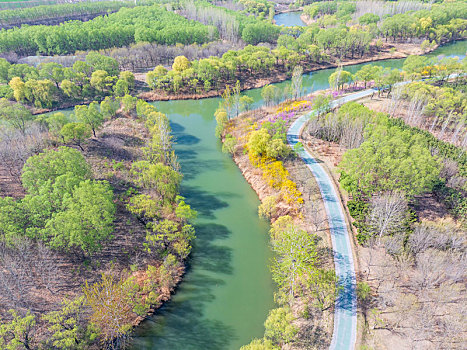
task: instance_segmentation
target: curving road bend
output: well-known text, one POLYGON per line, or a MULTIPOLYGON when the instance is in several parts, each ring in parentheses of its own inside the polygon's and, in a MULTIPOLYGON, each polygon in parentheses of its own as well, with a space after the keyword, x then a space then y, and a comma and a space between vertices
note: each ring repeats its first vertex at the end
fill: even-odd
MULTIPOLYGON (((330 349, 335 350, 341 350, 354 349, 355 347, 357 328, 357 312, 356 279, 351 243, 349 233, 345 219, 343 206, 330 177, 321 165, 304 148, 299 154, 315 178, 319 186, 328 219, 332 243, 335 268, 341 288, 336 303, 334 321, 334 329, 330 349)), ((295 146, 300 140, 300 134, 306 122, 313 112, 296 119, 287 131, 287 141, 291 147, 295 146)), ((331 106, 336 107, 350 101, 355 100, 372 95, 376 90, 369 89, 343 97, 332 102, 331 106)))

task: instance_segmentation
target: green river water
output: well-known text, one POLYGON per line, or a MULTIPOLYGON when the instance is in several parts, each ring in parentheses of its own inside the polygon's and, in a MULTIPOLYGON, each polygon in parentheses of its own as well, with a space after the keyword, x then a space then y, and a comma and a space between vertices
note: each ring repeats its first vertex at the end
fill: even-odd
MULTIPOLYGON (((154 103, 161 112, 166 113, 171 122, 176 143, 174 147, 184 175, 181 192, 191 206, 199 212, 195 225, 197 237, 189 261, 187 273, 172 299, 135 330, 133 349, 183 350, 236 350, 256 337, 262 337, 264 332, 263 324, 270 309, 274 307, 273 296, 273 286, 268 268, 271 255, 268 243, 268 224, 257 217, 258 199, 231 158, 221 152, 221 145, 214 135, 216 122, 213 116, 219 102, 219 97, 200 100, 168 101, 154 103)), ((335 69, 327 69, 304 75, 303 83, 304 93, 327 88, 329 76, 335 69)), ((467 49, 467 40, 439 48, 431 56, 448 55, 464 56, 467 49)), ((375 63, 382 66, 400 68, 404 60, 389 60, 375 63)), ((255 107, 261 106, 260 88, 244 92, 255 99, 255 107)), ((347 71, 356 72, 362 65, 344 67, 347 71)), ((288 82, 275 84, 280 87, 288 82)))

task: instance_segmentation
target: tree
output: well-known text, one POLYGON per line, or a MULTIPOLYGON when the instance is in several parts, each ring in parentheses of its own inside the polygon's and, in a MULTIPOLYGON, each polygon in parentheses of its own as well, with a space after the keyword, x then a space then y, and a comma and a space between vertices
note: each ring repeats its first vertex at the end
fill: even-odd
POLYGON ((266 339, 254 339, 250 344, 242 346, 239 350, 277 350, 278 348, 274 346, 270 340, 266 339))
POLYGON ((67 147, 59 147, 58 150, 47 150, 44 152, 33 156, 28 159, 23 167, 22 180, 23 185, 29 194, 37 194, 40 187, 49 180, 54 181, 58 176, 70 173, 82 180, 90 178, 91 174, 89 166, 80 152, 74 149, 67 147))
POLYGON ((105 119, 109 119, 115 116, 117 112, 117 111, 120 107, 120 102, 115 99, 108 96, 100 103, 100 111, 104 118, 105 119))
POLYGON ((33 121, 34 117, 30 111, 24 106, 20 104, 13 104, 4 98, 0 98, 0 118, 9 124, 14 128, 19 129, 24 135, 26 128, 28 121, 33 121))
POLYGON ((332 99, 333 98, 329 95, 319 94, 313 100, 313 110, 316 111, 317 116, 328 113, 330 111, 331 107, 330 103, 332 99))
POLYGON ((222 147, 222 152, 225 153, 233 154, 235 151, 235 150, 237 143, 237 139, 231 135, 229 134, 227 134, 224 139, 222 147))
POLYGON ((391 236, 403 233, 407 227, 407 220, 408 206, 404 194, 396 192, 394 193, 385 193, 373 196, 370 201, 369 212, 367 220, 369 229, 373 235, 379 238, 383 236, 391 236))
MULTIPOLYGON (((91 86, 97 90, 102 94, 106 94, 107 92, 111 91, 111 89, 115 80, 115 77, 108 74, 106 71, 102 70, 97 70, 92 73, 90 81, 91 86)), ((123 79, 122 82, 124 82, 123 79)))
POLYGON ((182 178, 181 174, 174 170, 169 166, 159 163, 154 164, 148 161, 139 161, 133 163, 130 172, 136 184, 144 188, 155 191, 159 195, 161 196, 164 201, 170 203, 174 201, 182 178))
POLYGON ((66 96, 73 99, 77 99, 80 97, 80 93, 81 91, 80 87, 73 82, 67 79, 64 79, 61 83, 61 89, 66 96))
POLYGON ((63 66, 57 63, 53 62, 48 62, 46 63, 41 63, 39 66, 39 74, 42 79, 44 79, 52 81, 56 86, 56 88, 59 88, 59 83, 64 79, 63 66))
POLYGON ((86 303, 92 308, 91 322, 96 325, 105 342, 112 344, 123 345, 127 337, 133 326, 132 325, 136 314, 133 310, 136 304, 130 292, 131 285, 122 279, 118 280, 111 275, 102 275, 102 281, 89 286, 87 281, 84 290, 84 294, 86 298, 86 303))
POLYGON ((60 131, 60 135, 61 135, 65 143, 73 142, 77 146, 83 151, 85 151, 81 145, 83 141, 91 137, 91 127, 86 124, 78 122, 71 122, 73 123, 68 123, 64 125, 60 131))
POLYGON ((420 194, 431 189, 439 175, 440 169, 440 164, 430 153, 424 143, 422 136, 412 134, 407 131, 403 131, 396 127, 377 126, 365 133, 365 140, 359 148, 349 150, 344 154, 343 159, 339 166, 341 170, 341 182, 345 189, 355 195, 369 196, 374 193, 389 191, 403 191, 409 196, 420 194))
POLYGON ((15 99, 19 102, 24 102, 26 97, 26 88, 25 84, 20 77, 13 77, 9 83, 9 86, 12 88, 15 99))
POLYGON ((88 105, 90 106, 82 105, 75 106, 75 115, 78 120, 85 124, 89 125, 93 133, 94 137, 96 137, 96 130, 101 127, 104 121, 104 117, 99 111, 97 102, 93 102, 88 105))
POLYGON ((303 75, 302 77, 303 72, 303 68, 300 66, 295 66, 292 75, 291 85, 292 91, 292 97, 293 99, 297 99, 300 97, 302 88, 302 83, 303 75))
POLYGON ((106 71, 109 75, 113 76, 117 76, 119 74, 118 61, 113 58, 106 56, 100 54, 96 52, 90 52, 85 59, 86 63, 95 70, 101 70, 106 71))
POLYGON ((340 68, 330 75, 328 79, 329 81, 329 85, 334 89, 340 90, 345 84, 349 84, 352 80, 352 74, 349 72, 345 71, 340 68))
POLYGON ((298 228, 292 224, 288 224, 272 241, 272 247, 277 256, 274 260, 272 268, 273 274, 273 278, 278 284, 281 291, 287 299, 292 300, 294 297, 298 287, 306 277, 312 275, 316 266, 317 256, 315 237, 307 232, 298 228))
POLYGON ((191 64, 189 60, 184 56, 177 56, 176 58, 175 56, 174 62, 172 66, 172 69, 177 72, 181 72, 189 68, 190 68, 191 64))
POLYGON ((35 341, 34 337, 36 322, 35 316, 29 310, 23 318, 16 310, 11 309, 9 312, 13 319, 9 322, 3 322, 0 326, 0 348, 7 350, 15 350, 20 348, 29 349, 35 348, 35 341))
POLYGON ((316 307, 323 311, 333 306, 337 297, 339 289, 338 286, 338 278, 333 270, 317 269, 315 273, 309 275, 306 280, 305 284, 305 288, 310 291, 311 301, 316 307))
POLYGON ((366 90, 367 84, 367 83, 375 79, 377 71, 373 65, 369 64, 364 66, 359 70, 359 71, 355 73, 355 76, 356 80, 364 81, 364 86, 366 90))
POLYGON ((115 218, 116 207, 113 201, 113 193, 108 183, 86 180, 79 184, 74 190, 71 196, 64 199, 63 204, 64 210, 60 212, 55 213, 47 223, 45 229, 51 240, 50 244, 54 247, 60 249, 68 250, 73 247, 79 248, 86 253, 92 253, 100 249, 102 242, 110 238, 113 230, 113 222, 115 218))
POLYGON ((359 23, 362 24, 370 25, 370 24, 379 22, 380 18, 378 15, 371 13, 367 13, 359 17, 359 23))
POLYGON ((299 330, 291 323, 294 321, 294 317, 289 308, 284 307, 271 310, 265 323, 265 338, 272 341, 273 343, 281 346, 292 341, 295 337, 299 330))
POLYGON ((73 349, 84 349, 89 346, 92 341, 96 338, 97 334, 94 333, 91 325, 87 323, 85 312, 86 305, 84 296, 80 296, 72 300, 63 300, 61 309, 56 311, 49 312, 41 318, 48 323, 47 328, 48 332, 50 332, 50 336, 48 343, 55 348, 64 350, 73 349))
POLYGON ((277 91, 276 92, 277 88, 275 85, 270 85, 268 84, 263 87, 261 91, 261 96, 263 99, 266 106, 269 106, 273 104, 276 99, 277 91))
POLYGON ((241 109, 242 111, 246 111, 250 110, 251 107, 254 102, 254 99, 246 95, 244 95, 240 97, 240 101, 241 109))
POLYGON ((260 128, 262 129, 256 130, 251 132, 248 139, 248 148, 249 152, 255 155, 266 155, 268 143, 270 142, 271 136, 265 128, 260 128))
POLYGON ((197 212, 191 208, 189 204, 185 203, 185 199, 181 196, 177 196, 175 201, 179 203, 178 204, 175 210, 175 212, 176 216, 184 222, 190 221, 196 219, 197 215, 197 212))
POLYGON ((129 85, 127 81, 122 79, 118 79, 114 87, 114 95, 118 97, 121 97, 125 95, 130 93, 130 89, 129 85))
POLYGON ((280 30, 278 27, 268 23, 257 23, 251 24, 246 25, 242 32, 242 38, 245 42, 249 44, 256 45, 261 42, 274 42, 278 38, 280 30))

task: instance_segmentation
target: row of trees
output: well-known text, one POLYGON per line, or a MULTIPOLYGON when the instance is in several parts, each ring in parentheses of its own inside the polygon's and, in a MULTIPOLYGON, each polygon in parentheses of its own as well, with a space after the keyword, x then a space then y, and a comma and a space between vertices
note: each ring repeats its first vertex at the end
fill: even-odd
POLYGON ((105 16, 101 16, 87 22, 71 21, 55 26, 27 26, 1 31, 0 36, 0 52, 6 53, 13 52, 21 56, 40 54, 51 55, 60 55, 73 53, 77 51, 98 50, 107 48, 127 46, 135 42, 151 42, 174 45, 178 43, 184 44, 201 43, 209 42, 218 37, 217 28, 210 26, 206 26, 198 22, 188 20, 181 16, 166 10, 158 5, 151 6, 140 6, 132 8, 121 8, 118 12, 105 16))
POLYGON ((65 4, 60 4, 40 6, 36 6, 28 8, 21 8, 10 10, 6 10, 0 11, 0 22, 2 26, 9 25, 17 25, 33 21, 51 19, 62 17, 71 17, 79 15, 86 15, 99 14, 105 12, 112 12, 116 11, 122 7, 134 7, 134 2, 114 1, 89 2, 85 1, 84 2, 65 4))
POLYGON ((44 63, 37 68, 24 64, 9 64, 6 60, 0 59, 0 79, 10 84, 3 91, 3 97, 40 108, 51 108, 68 102, 85 101, 89 99, 102 99, 106 96, 112 95, 120 97, 130 93, 134 89, 135 79, 133 73, 127 71, 119 72, 118 64, 115 59, 95 53, 91 53, 86 56, 86 61, 76 61, 70 69, 54 62, 44 63))

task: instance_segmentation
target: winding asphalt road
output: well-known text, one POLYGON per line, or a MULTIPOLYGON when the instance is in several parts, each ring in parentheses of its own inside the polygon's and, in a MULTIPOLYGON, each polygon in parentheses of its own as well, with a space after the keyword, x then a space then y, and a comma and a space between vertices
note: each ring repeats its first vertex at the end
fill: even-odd
MULTIPOLYGON (((333 251, 335 270, 339 279, 339 283, 342 288, 339 293, 336 303, 334 322, 334 329, 330 349, 341 350, 354 349, 356 340, 357 324, 357 312, 356 279, 350 238, 345 218, 343 206, 330 177, 320 164, 304 148, 299 154, 315 178, 319 186, 327 215, 330 229, 333 251)), ((313 112, 299 117, 288 129, 287 138, 289 144, 293 147, 300 141, 300 135, 303 127, 313 112)), ((355 100, 372 95, 377 90, 369 89, 343 97, 332 102, 331 106, 336 107, 350 101, 355 100)))

